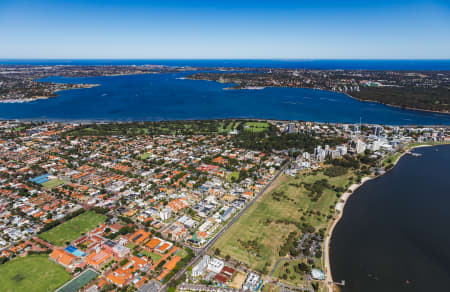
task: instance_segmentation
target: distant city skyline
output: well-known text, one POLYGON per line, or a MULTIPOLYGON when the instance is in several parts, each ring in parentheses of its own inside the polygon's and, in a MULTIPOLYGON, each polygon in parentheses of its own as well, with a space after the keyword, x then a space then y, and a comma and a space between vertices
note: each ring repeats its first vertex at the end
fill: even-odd
POLYGON ((211 1, 116 1, 40 1, 2 0, 0 4, 0 59, 450 59, 450 6, 448 1, 336 1, 325 0, 313 1, 222 1, 213 5, 211 1))

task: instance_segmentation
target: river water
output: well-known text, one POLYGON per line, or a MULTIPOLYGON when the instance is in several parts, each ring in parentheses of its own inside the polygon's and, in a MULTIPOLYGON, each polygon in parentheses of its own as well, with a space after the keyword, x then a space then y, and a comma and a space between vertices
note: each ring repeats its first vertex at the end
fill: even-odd
POLYGON ((0 104, 0 119, 16 119, 86 121, 118 121, 210 119, 237 118, 254 118, 344 123, 368 123, 402 125, 450 125, 450 114, 443 114, 399 109, 371 102, 358 101, 341 93, 299 88, 268 88, 260 90, 223 90, 232 85, 208 81, 179 79, 189 73, 170 73, 104 77, 72 78, 54 77, 46 78, 41 81, 101 84, 98 87, 61 91, 58 97, 24 103, 0 104))
POLYGON ((450 145, 414 149, 415 152, 423 155, 419 157, 404 155, 393 170, 361 186, 348 200, 342 217, 333 232, 330 249, 330 257, 332 274, 335 281, 346 280, 342 291, 450 291, 450 234, 449 230, 450 220, 450 145))

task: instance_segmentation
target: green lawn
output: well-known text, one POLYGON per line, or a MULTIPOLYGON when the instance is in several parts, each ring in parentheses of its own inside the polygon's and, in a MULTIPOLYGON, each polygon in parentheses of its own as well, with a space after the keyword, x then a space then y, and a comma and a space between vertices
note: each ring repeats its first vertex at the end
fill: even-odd
POLYGON ((325 189, 319 200, 315 201, 308 197, 309 191, 302 186, 301 182, 310 183, 326 178, 331 186, 347 188, 349 184, 349 178, 355 174, 351 171, 342 176, 329 178, 320 171, 315 176, 311 171, 296 178, 283 176, 276 182, 276 187, 265 194, 243 214, 215 244, 213 249, 219 248, 222 258, 227 255, 246 263, 252 268, 264 273, 270 272, 279 256, 280 247, 285 243, 290 232, 301 232, 295 224, 285 222, 309 223, 317 230, 327 228, 329 220, 327 216, 335 213, 330 209, 335 207, 338 200, 336 192, 330 189, 325 189), (273 196, 273 192, 284 194, 279 201, 273 196), (251 242, 256 241, 256 245, 251 242))
POLYGON ((71 274, 68 272, 61 266, 49 260, 47 255, 33 255, 28 257, 14 259, 0 266, 0 290, 5 292, 26 291, 41 292, 53 291, 60 286, 71 279, 71 274))
POLYGON ((106 216, 101 214, 96 213, 91 211, 88 211, 58 226, 39 235, 39 237, 54 244, 58 246, 64 246, 67 241, 70 242, 76 239, 84 233, 91 230, 100 224, 105 222, 106 216))
POLYGON ((65 181, 57 179, 52 179, 52 180, 42 183, 42 186, 47 189, 49 190, 64 184, 66 183, 65 181))
POLYGON ((188 254, 185 249, 180 248, 177 252, 176 255, 180 256, 182 258, 186 258, 184 257, 188 256, 188 254))
POLYGON ((15 128, 12 130, 18 132, 23 130, 26 128, 24 126, 20 126, 15 128))
POLYGON ((152 262, 157 262, 161 257, 161 255, 151 252, 148 251, 144 249, 143 249, 138 253, 142 253, 141 254, 146 256, 152 259, 154 261, 152 262))
POLYGON ((221 122, 219 123, 218 132, 221 133, 229 133, 238 127, 241 123, 240 121, 232 121, 225 123, 226 122, 221 122))
POLYGON ((262 292, 281 292, 281 290, 280 286, 279 286, 275 284, 265 284, 262 289, 262 292))
POLYGON ((386 166, 390 164, 395 164, 399 158, 403 153, 399 152, 397 152, 393 154, 386 157, 383 161, 383 166, 386 166))
POLYGON ((306 274, 303 272, 298 272, 294 269, 294 265, 297 265, 302 262, 306 262, 306 260, 304 259, 295 259, 297 260, 279 262, 281 263, 278 265, 276 270, 273 275, 273 278, 278 278, 279 280, 288 284, 295 285, 304 285, 305 283, 306 274))
POLYGON ((129 243, 125 246, 129 248, 130 249, 134 249, 137 245, 138 247, 138 245, 132 242, 129 243))
POLYGON ((265 131, 269 128, 269 124, 266 122, 246 122, 244 126, 244 129, 248 131, 257 132, 261 132, 265 131))
POLYGON ((144 152, 146 153, 141 154, 140 159, 142 160, 146 160, 149 156, 150 158, 150 154, 148 152, 144 152))
POLYGON ((227 181, 231 182, 233 177, 236 181, 239 177, 239 171, 236 171, 231 173, 227 176, 227 181))

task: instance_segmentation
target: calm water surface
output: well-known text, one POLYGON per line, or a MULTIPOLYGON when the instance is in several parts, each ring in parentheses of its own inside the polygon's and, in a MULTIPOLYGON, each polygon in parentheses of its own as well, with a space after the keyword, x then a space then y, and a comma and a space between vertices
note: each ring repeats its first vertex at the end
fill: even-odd
POLYGON ((342 291, 450 291, 450 233, 448 227, 450 223, 450 145, 425 148, 418 148, 414 152, 424 154, 420 157, 404 156, 396 167, 390 172, 363 185, 350 197, 345 207, 343 217, 334 230, 331 242, 330 257, 333 277, 335 281, 346 280, 346 285, 342 291))
POLYGON ((405 125, 410 124, 432 125, 441 124, 450 124, 450 115, 398 109, 375 103, 361 102, 339 93, 297 88, 268 88, 261 90, 222 90, 231 85, 207 81, 189 80, 180 80, 188 73, 171 73, 105 77, 73 78, 56 77, 46 78, 40 81, 84 83, 98 84, 102 86, 86 89, 78 89, 59 92, 59 97, 25 103, 0 104, 0 118, 9 119, 79 120, 89 121, 168 120, 238 118, 257 118, 327 122, 359 122, 372 123, 405 125))

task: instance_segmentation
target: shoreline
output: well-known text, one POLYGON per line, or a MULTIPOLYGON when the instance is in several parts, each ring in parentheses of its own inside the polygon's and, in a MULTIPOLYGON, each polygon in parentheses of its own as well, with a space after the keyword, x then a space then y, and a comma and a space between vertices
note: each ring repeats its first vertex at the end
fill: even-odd
MULTIPOLYGON (((450 115, 450 111, 440 111, 430 110, 418 108, 408 107, 404 107, 400 106, 373 100, 367 100, 358 98, 353 96, 346 92, 335 91, 328 89, 319 88, 313 87, 309 87, 287 86, 252 86, 240 87, 240 85, 235 83, 230 83, 235 85, 231 87, 223 88, 225 90, 239 90, 254 89, 249 87, 262 87, 257 89, 274 88, 295 88, 308 89, 326 91, 336 93, 340 93, 345 95, 353 99, 364 102, 370 102, 379 104, 391 107, 394 107, 403 110, 409 110, 421 112, 435 113, 438 114, 450 115)), ((191 78, 187 77, 183 79, 202 81, 212 81, 220 83, 224 83, 219 81, 211 79, 199 79, 191 78)))
POLYGON ((323 258, 324 263, 325 275, 326 275, 325 280, 325 286, 329 292, 333 292, 333 280, 331 271, 330 258, 329 248, 332 235, 335 228, 337 224, 340 220, 343 215, 343 212, 348 199, 355 191, 365 183, 369 181, 378 177, 379 176, 373 177, 366 177, 362 178, 360 183, 352 184, 340 198, 335 208, 336 212, 339 210, 338 216, 333 219, 325 237, 323 247, 324 245, 324 260, 323 258))
MULTIPOLYGON (((329 292, 333 292, 333 279, 331 271, 330 256, 330 251, 329 249, 332 235, 334 230, 336 226, 339 222, 343 215, 344 209, 349 197, 360 187, 365 183, 372 180, 382 176, 383 174, 376 176, 367 176, 363 178, 360 183, 352 184, 340 198, 335 208, 337 212, 339 207, 339 212, 338 216, 334 218, 331 222, 327 231, 326 236, 324 240, 324 256, 323 260, 325 273, 325 286, 329 292)), ((434 145, 426 144, 421 145, 417 145, 410 147, 406 147, 404 152, 393 162, 394 166, 389 170, 385 171, 387 172, 393 170, 397 164, 403 156, 407 154, 412 150, 416 148, 432 147, 442 145, 449 145, 449 143, 443 143, 434 145)))
POLYGON ((397 105, 395 105, 374 100, 367 100, 359 98, 353 96, 348 93, 342 93, 353 99, 364 102, 371 102, 384 105, 387 106, 394 107, 399 109, 417 111, 422 112, 426 112, 440 114, 449 115, 450 113, 450 111, 439 111, 423 109, 410 107, 404 107, 397 105))
POLYGON ((55 96, 35 96, 27 98, 9 99, 0 99, 0 104, 3 103, 27 103, 39 100, 43 100, 53 98, 57 98, 59 95, 56 93, 63 91, 69 90, 86 89, 101 86, 101 84, 92 84, 62 83, 54 83, 57 84, 65 84, 78 85, 72 88, 61 89, 53 90, 52 94, 55 94, 55 96))

